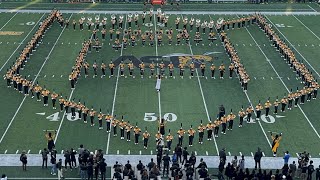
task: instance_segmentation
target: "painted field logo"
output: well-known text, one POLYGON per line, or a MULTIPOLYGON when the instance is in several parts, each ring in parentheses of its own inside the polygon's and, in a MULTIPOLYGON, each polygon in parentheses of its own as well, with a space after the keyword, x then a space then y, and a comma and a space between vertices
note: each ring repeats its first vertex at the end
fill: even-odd
POLYGON ((200 63, 205 61, 210 62, 214 59, 213 58, 209 56, 205 55, 191 55, 193 56, 189 55, 191 56, 180 56, 178 57, 179 63, 186 64, 189 62, 191 62, 193 60, 200 63))
POLYGON ((0 31, 0 35, 21 35, 25 32, 18 31, 0 31))

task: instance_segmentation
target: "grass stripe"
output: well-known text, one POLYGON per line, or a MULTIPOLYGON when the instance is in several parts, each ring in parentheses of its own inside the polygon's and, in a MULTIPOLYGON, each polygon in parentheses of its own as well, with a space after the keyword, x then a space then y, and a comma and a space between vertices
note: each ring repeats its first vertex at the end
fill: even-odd
POLYGON ((298 21, 307 29, 319 40, 320 40, 319 36, 318 36, 308 27, 300 20, 294 15, 292 16, 298 21))
POLYGON ((13 18, 19 13, 17 11, 4 25, 0 28, 0 32, 13 18))

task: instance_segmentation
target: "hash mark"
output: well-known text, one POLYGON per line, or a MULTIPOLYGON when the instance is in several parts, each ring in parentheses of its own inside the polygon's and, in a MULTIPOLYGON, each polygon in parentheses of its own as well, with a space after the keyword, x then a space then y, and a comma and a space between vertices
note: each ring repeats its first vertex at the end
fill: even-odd
POLYGON ((150 154, 153 155, 153 151, 151 149, 150 154))
POLYGON ((252 151, 251 154, 252 158, 254 156, 252 151))
POLYGON ((18 154, 19 150, 18 151, 17 149, 16 154, 18 154))
POLYGON ((119 150, 117 150, 117 154, 119 154, 119 150))
POLYGON ((140 149, 139 153, 141 156, 142 153, 140 149))
POLYGON ((61 150, 61 154, 65 153, 64 152, 64 150, 61 150))
POLYGON ((206 155, 208 156, 208 151, 206 151, 206 155))
POLYGON ((262 155, 265 156, 265 153, 263 152, 262 151, 262 155))
POLYGON ((228 151, 228 155, 231 156, 231 153, 229 152, 228 151))
POLYGON ((64 75, 59 76, 62 78, 63 76, 64 75))
POLYGON ((40 149, 38 154, 41 154, 41 150, 40 149))
POLYGON ((240 156, 242 156, 242 154, 243 153, 239 152, 240 156))
POLYGON ((288 80, 291 80, 289 79, 291 78, 287 77, 288 80))
POLYGON ((273 77, 271 77, 271 80, 273 80, 273 77))
POLYGON ((196 157, 197 155, 197 151, 194 151, 195 155, 196 157))
POLYGON ((7 150, 5 150, 4 154, 8 153, 7 152, 7 150))
POLYGON ((56 76, 54 75, 52 75, 52 78, 56 76))
POLYGON ((31 152, 30 148, 27 153, 28 154, 30 154, 30 150, 31 152))

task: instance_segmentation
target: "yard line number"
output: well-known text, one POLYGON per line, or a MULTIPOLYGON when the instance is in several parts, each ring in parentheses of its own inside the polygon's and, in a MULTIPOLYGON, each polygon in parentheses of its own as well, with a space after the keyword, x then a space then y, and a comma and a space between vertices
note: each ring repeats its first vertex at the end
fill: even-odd
MULTIPOLYGON (((46 117, 46 119, 48 119, 50 121, 59 121, 60 117, 59 116, 60 112, 55 112, 57 113, 53 113, 52 115, 46 117)), ((72 114, 71 113, 67 113, 67 120, 72 121, 76 121, 82 119, 80 118, 79 117, 79 113, 77 112, 75 112, 75 118, 72 118, 72 114)))
MULTIPOLYGON (((177 115, 173 113, 167 113, 166 114, 165 113, 163 117, 166 121, 170 122, 173 122, 177 120, 177 115)), ((145 113, 144 117, 144 121, 149 121, 149 122, 153 121, 157 121, 157 118, 156 113, 145 113)))

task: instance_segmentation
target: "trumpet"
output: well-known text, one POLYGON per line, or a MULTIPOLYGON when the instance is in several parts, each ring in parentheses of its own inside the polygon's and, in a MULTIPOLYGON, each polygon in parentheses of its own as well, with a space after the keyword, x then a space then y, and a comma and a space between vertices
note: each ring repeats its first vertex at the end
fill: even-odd
POLYGON ((100 18, 99 15, 96 15, 95 18, 96 21, 99 21, 100 18))
POLYGON ((130 13, 128 14, 128 18, 132 18, 133 15, 130 13))
POLYGON ((111 16, 112 21, 113 20, 117 19, 116 18, 116 17, 113 13, 111 16))
POLYGON ((104 17, 103 20, 107 21, 107 17, 104 17))
POLYGON ((154 13, 153 12, 153 9, 151 7, 150 9, 150 14, 154 13))
POLYGON ((146 12, 144 10, 143 15, 144 16, 146 16, 146 12))
POLYGON ((186 17, 185 16, 184 21, 188 21, 188 18, 186 17))
POLYGON ((176 20, 179 21, 180 21, 180 17, 177 17, 176 20))
POLYGON ((120 15, 119 18, 121 20, 123 20, 124 16, 123 18, 123 15, 120 15))
POLYGON ((136 18, 140 17, 139 16, 138 12, 137 14, 136 12, 134 16, 136 17, 134 18, 136 18))

